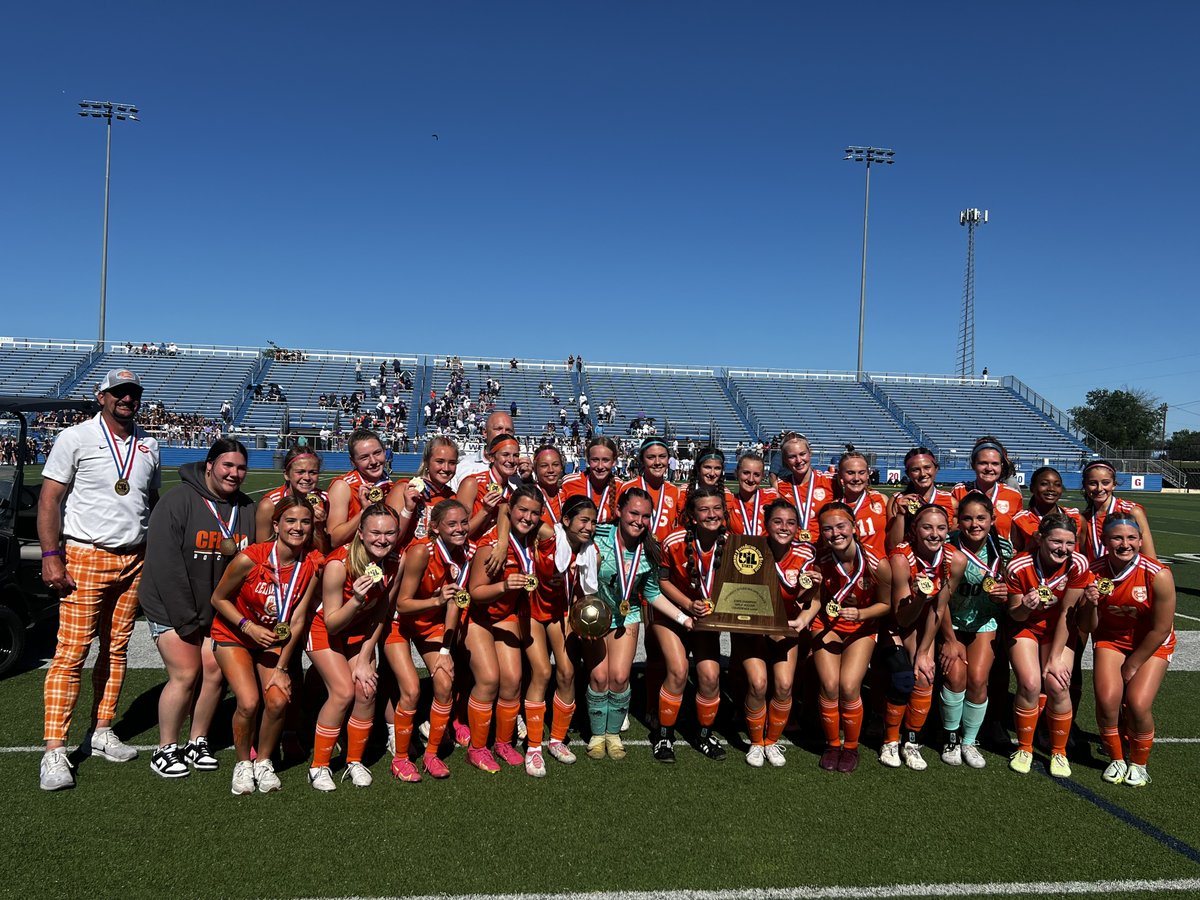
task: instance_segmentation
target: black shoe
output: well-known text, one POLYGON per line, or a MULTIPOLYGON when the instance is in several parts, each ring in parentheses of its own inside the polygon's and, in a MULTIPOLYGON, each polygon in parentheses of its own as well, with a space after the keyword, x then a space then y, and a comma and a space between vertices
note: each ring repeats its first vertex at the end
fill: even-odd
POLYGON ((200 737, 188 743, 183 750, 183 757, 187 763, 199 771, 211 771, 219 769, 219 761, 210 753, 206 737, 200 737))
POLYGON ((673 749, 674 739, 673 729, 668 727, 660 727, 658 730, 658 737, 653 748, 653 756, 657 761, 665 763, 673 763, 677 760, 673 749))
POLYGON ((151 770, 162 777, 170 779, 187 777, 191 773, 176 745, 172 744, 156 749, 153 753, 150 764, 151 770))
POLYGON ((713 734, 711 728, 706 727, 702 727, 699 732, 697 740, 696 749, 708 758, 716 761, 720 761, 726 759, 726 752, 724 748, 713 734))

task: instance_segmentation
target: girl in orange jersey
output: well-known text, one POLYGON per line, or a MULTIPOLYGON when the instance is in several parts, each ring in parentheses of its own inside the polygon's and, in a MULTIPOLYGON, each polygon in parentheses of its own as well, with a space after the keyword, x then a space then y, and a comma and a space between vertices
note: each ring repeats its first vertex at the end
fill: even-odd
POLYGON ((313 509, 314 547, 323 552, 329 552, 329 536, 326 530, 328 507, 328 495, 319 489, 321 458, 308 447, 293 447, 286 455, 284 461, 284 484, 268 492, 259 500, 256 512, 256 541, 261 542, 271 540, 273 533, 273 513, 276 505, 286 496, 292 495, 308 500, 313 509))
POLYGON ((895 626, 888 638, 893 642, 886 661, 893 678, 888 690, 884 740, 880 754, 881 764, 894 768, 904 765, 915 771, 924 771, 927 765, 920 753, 918 737, 932 707, 932 687, 936 672, 934 653, 938 622, 958 584, 965 566, 965 559, 948 543, 949 521, 946 510, 937 506, 924 506, 913 515, 907 540, 894 548, 889 557, 891 581, 892 616, 895 626), (905 742, 900 744, 901 724, 905 729, 905 742))
POLYGON ((561 493, 564 469, 563 457, 559 449, 551 445, 542 445, 535 449, 533 456, 533 479, 541 492, 544 500, 542 520, 543 524, 552 528, 562 520, 562 505, 565 499, 561 493))
POLYGON ((487 470, 464 478, 459 487, 456 499, 470 511, 470 534, 475 539, 494 528, 499 528, 502 537, 507 524, 507 515, 501 515, 508 503, 512 490, 511 481, 515 477, 520 454, 519 444, 516 438, 508 434, 499 434, 488 443, 485 454, 490 464, 487 470))
POLYGON ((393 776, 405 782, 420 782, 420 775, 408 755, 414 717, 421 687, 410 649, 415 645, 431 675, 433 693, 429 732, 421 767, 433 778, 446 778, 451 773, 438 754, 451 715, 453 703, 455 635, 459 630, 462 615, 470 601, 466 586, 475 549, 468 538, 469 518, 466 508, 455 499, 439 501, 430 514, 430 533, 410 546, 404 557, 403 573, 395 604, 395 616, 383 650, 400 686, 400 697, 394 719, 395 749, 391 769, 393 776))
POLYGON ((1177 600, 1172 573, 1158 561, 1142 553, 1143 542, 1138 522, 1133 517, 1117 513, 1108 515, 1102 529, 1105 554, 1091 564, 1097 603, 1083 606, 1081 627, 1092 633, 1095 647, 1094 664, 1097 722, 1111 761, 1101 777, 1109 783, 1143 787, 1151 783, 1146 766, 1153 742, 1155 725, 1151 705, 1164 679, 1175 645, 1173 622, 1177 600), (1129 763, 1125 756, 1120 730, 1122 713, 1129 746, 1129 763))
POLYGON ((816 613, 811 623, 815 667, 820 683, 818 699, 826 746, 818 764, 827 771, 853 772, 858 766, 858 745, 863 719, 861 686, 875 648, 880 619, 889 614, 891 582, 888 566, 879 562, 856 538, 853 511, 843 503, 835 501, 823 505, 817 521, 822 549, 815 567, 821 578, 816 613))
POLYGON ((848 451, 840 457, 834 489, 834 496, 850 507, 854 513, 858 538, 878 559, 886 555, 887 501, 883 494, 869 489, 870 472, 866 456, 855 451, 848 451))
POLYGON ((237 706, 232 720, 236 759, 231 790, 236 795, 277 790, 282 786, 270 760, 277 744, 292 685, 286 668, 291 657, 302 643, 321 554, 310 551, 313 511, 306 501, 288 496, 277 504, 275 513, 276 537, 273 541, 255 544, 240 552, 226 569, 211 598, 215 616, 211 632, 218 664, 235 695, 237 706), (261 708, 263 716, 256 741, 257 761, 251 762, 252 731, 261 708))
MULTIPOLYGON (((565 764, 574 763, 575 756, 566 745, 567 732, 575 709, 575 671, 573 659, 577 649, 565 623, 570 603, 580 595, 579 557, 591 546, 596 526, 596 506, 584 496, 577 495, 563 504, 556 520, 549 525, 544 520, 539 529, 535 560, 536 588, 531 594, 528 638, 524 647, 531 671, 524 701, 527 723, 526 772, 535 778, 546 775, 541 749, 545 726, 546 692, 551 676, 551 656, 553 652, 556 684, 553 702, 554 713, 553 726, 548 748, 552 757, 565 764)), ((552 501, 538 482, 547 506, 552 501)), ((545 460, 539 451, 535 468, 545 460)))
MULTIPOLYGON (((653 628, 666 664, 665 678, 659 696, 659 732, 654 750, 655 758, 663 762, 674 762, 674 729, 687 680, 689 649, 696 662, 696 714, 700 728, 696 746, 703 755, 714 760, 725 760, 726 752, 712 731, 720 700, 720 658, 719 633, 714 631, 693 632, 682 623, 666 617, 654 616, 653 628)), ((697 620, 711 613, 715 598, 714 587, 728 528, 723 488, 699 486, 691 491, 683 511, 683 527, 671 533, 663 543, 661 593, 683 613, 697 620)))
POLYGON ((349 777, 355 787, 369 787, 373 779, 362 758, 374 718, 377 691, 376 650, 387 623, 399 583, 400 558, 396 551, 400 522, 394 510, 382 503, 374 503, 362 510, 357 531, 349 544, 338 548, 327 559, 321 582, 321 599, 310 624, 306 650, 311 661, 326 684, 327 698, 317 715, 312 764, 309 769, 309 782, 315 790, 326 792, 336 789, 329 767, 332 753, 348 711, 346 767, 342 780, 349 777))
POLYGON ((1014 475, 1015 467, 1009 458, 1006 450, 997 438, 988 434, 977 440, 972 450, 971 465, 976 477, 972 482, 956 484, 953 490, 955 506, 970 491, 975 490, 986 495, 993 505, 998 533, 1006 539, 1010 539, 1012 518, 1023 508, 1023 499, 1020 491, 1004 483, 1014 475))
POLYGON ((360 515, 364 508, 385 499, 392 485, 386 467, 386 451, 378 435, 371 430, 357 429, 349 437, 348 448, 353 470, 334 479, 328 490, 329 504, 327 524, 331 547, 339 547, 349 542, 358 529, 360 515))
POLYGON ((1044 466, 1033 471, 1030 480, 1031 499, 1029 507, 1022 510, 1013 517, 1010 538, 1015 552, 1023 552, 1032 546, 1041 519, 1048 513, 1056 512, 1069 516, 1076 524, 1078 528, 1081 524, 1079 509, 1060 506, 1059 502, 1063 494, 1063 485, 1060 473, 1052 467, 1044 466))
POLYGON ((1050 775, 1069 778, 1071 771, 1065 755, 1072 718, 1070 683, 1076 648, 1075 609, 1092 579, 1085 559, 1076 552, 1076 532, 1073 520, 1059 512, 1042 517, 1034 547, 1013 559, 1007 569, 1008 611, 1015 624, 1009 642, 1009 654, 1018 681, 1014 710, 1019 746, 1010 761, 1010 769, 1026 775, 1031 769, 1033 738, 1040 710, 1040 696, 1044 690, 1051 742, 1050 775))
POLYGON ((496 734, 494 751, 507 765, 520 766, 524 758, 513 746, 513 733, 519 708, 522 670, 521 649, 523 640, 521 620, 529 615, 529 596, 538 586, 535 564, 537 531, 542 513, 543 499, 536 485, 524 485, 512 492, 508 505, 508 531, 504 567, 493 576, 488 573, 486 558, 491 548, 499 539, 498 530, 489 531, 480 542, 480 549, 472 563, 469 577, 471 604, 469 608, 466 645, 475 682, 468 703, 468 716, 471 734, 468 762, 486 772, 493 773, 500 769, 492 753, 485 745, 492 718, 492 704, 496 704, 496 734))
POLYGON ((780 497, 789 500, 797 510, 799 521, 797 540, 802 543, 815 543, 817 539, 817 514, 824 504, 833 498, 833 486, 831 475, 813 470, 811 464, 811 449, 807 438, 800 434, 789 433, 782 438, 781 449, 786 475, 777 480, 776 489, 780 497))
POLYGON ((652 528, 655 538, 661 542, 673 531, 681 496, 678 487, 667 480, 669 453, 666 445, 659 437, 649 437, 642 442, 636 460, 639 475, 622 484, 618 496, 634 486, 648 492, 655 509, 652 528))
POLYGON ((697 451, 694 463, 685 488, 680 492, 676 522, 681 527, 683 510, 686 505, 688 494, 700 486, 720 489, 725 500, 727 508, 727 521, 732 515, 732 493, 725 489, 725 455, 719 448, 707 446, 697 451))
POLYGON ((774 489, 762 487, 765 465, 762 455, 750 450, 740 456, 736 464, 735 475, 739 489, 728 504, 731 512, 730 530, 739 534, 759 535, 766 534, 765 519, 765 510, 778 496, 774 489))
POLYGON ((779 742, 791 712, 793 683, 803 641, 806 655, 808 630, 817 612, 817 600, 821 577, 813 568, 814 559, 811 545, 795 543, 795 534, 798 529, 798 513, 788 501, 776 498, 764 510, 768 542, 781 595, 788 611, 789 624, 797 633, 779 636, 732 635, 733 641, 741 646, 740 651, 747 682, 744 710, 751 745, 745 761, 756 769, 768 762, 775 767, 783 766, 786 760, 779 742), (774 692, 767 704, 768 673, 773 677, 774 692))
POLYGON ((1102 538, 1105 520, 1108 515, 1121 514, 1133 518, 1141 530, 1142 552, 1151 557, 1155 555, 1153 540, 1144 508, 1139 503, 1115 497, 1116 469, 1109 461, 1098 459, 1090 462, 1084 467, 1082 474, 1082 487, 1087 506, 1081 511, 1083 544, 1082 551, 1089 562, 1103 555, 1105 551, 1102 538))
POLYGON ((401 530, 398 546, 402 551, 415 541, 424 540, 430 533, 431 510, 443 501, 455 499, 455 493, 450 486, 456 472, 459 458, 458 446, 452 438, 437 434, 427 440, 420 465, 415 476, 402 484, 401 489, 388 493, 387 502, 400 516, 401 530))
POLYGON ((936 484, 939 465, 933 451, 925 447, 916 447, 905 454, 904 463, 908 484, 904 491, 892 495, 888 505, 888 534, 886 543, 889 550, 904 541, 909 522, 909 517, 924 505, 942 506, 950 516, 954 514, 956 504, 951 491, 939 489, 936 484))
POLYGON ((621 486, 614 473, 618 452, 617 446, 613 440, 605 436, 596 436, 587 442, 585 453, 587 467, 585 471, 571 474, 563 480, 561 495, 563 502, 573 496, 582 495, 591 500, 597 508, 599 524, 615 522, 617 518, 617 497, 621 486))

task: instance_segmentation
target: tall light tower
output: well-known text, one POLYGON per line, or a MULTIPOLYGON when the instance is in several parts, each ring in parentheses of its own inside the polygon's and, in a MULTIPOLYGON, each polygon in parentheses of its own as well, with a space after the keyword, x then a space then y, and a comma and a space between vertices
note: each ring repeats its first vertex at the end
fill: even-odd
POLYGON ((106 120, 106 150, 101 279, 98 340, 98 351, 105 351, 106 293, 108 237, 112 122, 114 118, 119 121, 139 121, 137 107, 130 104, 116 103, 109 101, 80 101, 78 116, 86 118, 98 118, 106 120))
POLYGON ((893 165, 895 151, 890 149, 870 147, 849 146, 845 150, 844 160, 866 163, 863 233, 863 244, 860 289, 860 299, 857 364, 857 377, 860 382, 864 375, 863 350, 865 327, 865 292, 867 265, 867 249, 870 173, 871 163, 893 165))
POLYGON ((968 228, 968 243, 962 314, 959 332, 957 360, 957 375, 964 378, 974 377, 975 370, 974 281, 974 244, 976 227, 988 223, 988 210, 968 209, 960 212, 960 224, 968 228))

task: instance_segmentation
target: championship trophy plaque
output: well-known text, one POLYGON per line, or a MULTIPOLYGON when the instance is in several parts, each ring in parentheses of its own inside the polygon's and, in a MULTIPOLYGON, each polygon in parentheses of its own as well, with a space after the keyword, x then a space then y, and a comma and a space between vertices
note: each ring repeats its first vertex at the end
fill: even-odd
POLYGON ((724 547, 717 582, 713 589, 712 613, 695 619, 694 631, 725 631, 749 634, 788 634, 793 632, 788 623, 788 619, 767 537, 729 533, 724 547))

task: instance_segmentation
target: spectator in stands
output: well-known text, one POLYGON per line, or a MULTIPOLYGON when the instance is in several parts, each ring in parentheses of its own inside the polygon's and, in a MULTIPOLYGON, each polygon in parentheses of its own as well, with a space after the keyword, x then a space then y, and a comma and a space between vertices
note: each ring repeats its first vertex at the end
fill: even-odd
POLYGON ((575 358, 573 354, 567 358, 566 367, 568 371, 574 366, 575 362, 575 358))
POLYGON ((510 369, 514 371, 518 369, 519 364, 517 359, 514 356, 510 361, 510 369))
POLYGON ((168 355, 173 357, 178 354, 178 345, 173 341, 168 344, 167 351, 168 355))
POLYGON ((577 373, 582 371, 583 365, 583 359, 581 355, 577 355, 575 361, 575 367, 577 373))
POLYGON ((510 403, 510 416, 514 418, 518 417, 519 413, 519 408, 517 403, 515 400, 510 403))
POLYGON ((361 383, 363 379, 362 361, 360 359, 356 361, 355 368, 355 378, 356 382, 361 383))

